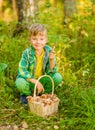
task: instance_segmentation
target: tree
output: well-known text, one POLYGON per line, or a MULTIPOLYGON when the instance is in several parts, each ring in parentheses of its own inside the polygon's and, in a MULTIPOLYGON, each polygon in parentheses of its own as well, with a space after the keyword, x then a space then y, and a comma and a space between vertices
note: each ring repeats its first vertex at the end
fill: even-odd
POLYGON ((18 22, 15 32, 14 30, 14 35, 18 34, 18 33, 23 31, 24 28, 30 28, 28 27, 32 24, 30 23, 33 23, 35 19, 34 19, 36 14, 38 11, 38 9, 37 0, 17 0, 16 2, 17 10, 18 18, 18 22))
POLYGON ((12 0, 12 4, 13 10, 14 19, 17 19, 17 14, 16 1, 14 0, 12 0))
POLYGON ((2 12, 3 0, 0 0, 0 17, 2 17, 3 12, 2 12))
POLYGON ((77 5, 76 7, 77 3, 76 5, 76 0, 64 0, 64 13, 65 17, 64 22, 67 23, 68 23, 68 18, 71 18, 77 11, 77 5))
POLYGON ((95 0, 91 0, 92 4, 92 13, 94 16, 95 12, 95 0))

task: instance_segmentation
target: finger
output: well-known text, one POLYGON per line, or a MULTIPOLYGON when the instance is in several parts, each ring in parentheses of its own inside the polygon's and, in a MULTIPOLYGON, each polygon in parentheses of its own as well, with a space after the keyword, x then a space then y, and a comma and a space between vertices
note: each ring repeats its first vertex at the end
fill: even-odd
POLYGON ((50 53, 50 55, 55 55, 55 52, 51 52, 53 53, 50 53))
POLYGON ((55 53, 54 49, 53 51, 52 49, 51 53, 55 53))
POLYGON ((42 92, 41 90, 38 90, 38 94, 42 92))
POLYGON ((52 50, 50 54, 51 56, 51 54, 55 54, 55 51, 52 50))
POLYGON ((40 92, 44 91, 44 88, 42 86, 39 90, 38 88, 38 92, 40 92))
POLYGON ((44 91, 44 87, 42 91, 43 93, 44 91))
POLYGON ((49 56, 51 57, 49 58, 54 57, 56 56, 53 54, 49 56))

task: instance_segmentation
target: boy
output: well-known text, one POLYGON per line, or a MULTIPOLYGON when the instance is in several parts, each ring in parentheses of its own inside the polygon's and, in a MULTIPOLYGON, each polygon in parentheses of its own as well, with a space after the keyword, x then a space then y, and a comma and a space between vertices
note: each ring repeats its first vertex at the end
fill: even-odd
MULTIPOLYGON (((55 72, 57 71, 56 66, 55 51, 50 47, 46 45, 47 39, 47 31, 44 25, 40 24, 33 24, 30 29, 30 40, 31 46, 23 52, 22 57, 20 61, 18 71, 18 75, 16 81, 16 86, 17 88, 20 93, 20 99, 21 103, 22 103, 26 104, 27 102, 26 97, 30 95, 31 95, 31 90, 32 92, 34 88, 33 88, 38 78, 42 75, 46 74, 50 76, 51 76, 54 81, 54 85, 55 87, 58 86, 59 82, 60 84, 62 80, 62 77, 59 73, 55 72)), ((45 92, 46 94, 46 92, 50 93, 52 91, 50 90, 52 87, 51 82, 49 78, 44 77, 38 82, 37 86, 38 94, 45 92)))

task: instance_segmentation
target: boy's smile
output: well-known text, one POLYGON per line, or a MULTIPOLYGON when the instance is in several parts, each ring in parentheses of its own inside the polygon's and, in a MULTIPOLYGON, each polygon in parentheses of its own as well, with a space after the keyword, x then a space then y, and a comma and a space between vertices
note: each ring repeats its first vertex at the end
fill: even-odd
POLYGON ((30 41, 32 45, 36 51, 41 51, 45 45, 47 41, 47 39, 45 35, 35 35, 37 36, 32 36, 30 37, 30 41))

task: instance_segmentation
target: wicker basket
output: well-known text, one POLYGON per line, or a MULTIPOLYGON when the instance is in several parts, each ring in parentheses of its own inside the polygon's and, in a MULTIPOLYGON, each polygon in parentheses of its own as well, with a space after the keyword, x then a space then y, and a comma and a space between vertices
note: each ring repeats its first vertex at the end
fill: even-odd
POLYGON ((50 76, 46 75, 44 75, 40 77, 37 81, 34 88, 34 94, 32 98, 32 96, 28 96, 27 98, 30 109, 30 111, 34 113, 43 117, 51 115, 54 113, 56 113, 58 111, 59 99, 54 93, 54 84, 53 80, 50 76), (42 96, 36 96, 36 88, 38 81, 43 77, 49 77, 51 79, 52 85, 52 93, 50 94, 45 94, 47 95, 43 94, 42 96))

